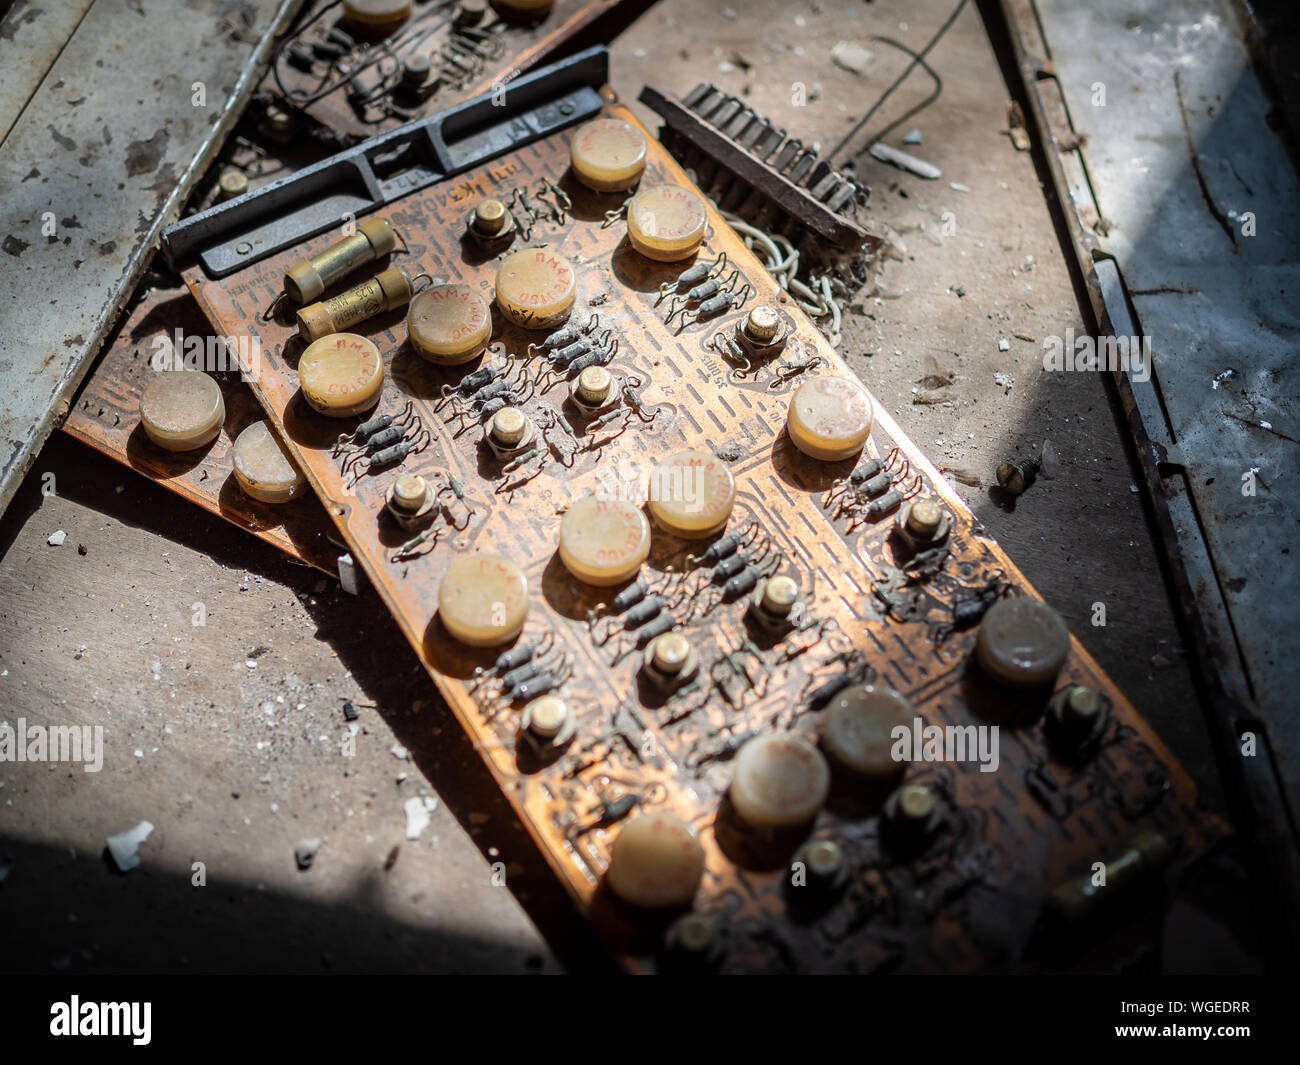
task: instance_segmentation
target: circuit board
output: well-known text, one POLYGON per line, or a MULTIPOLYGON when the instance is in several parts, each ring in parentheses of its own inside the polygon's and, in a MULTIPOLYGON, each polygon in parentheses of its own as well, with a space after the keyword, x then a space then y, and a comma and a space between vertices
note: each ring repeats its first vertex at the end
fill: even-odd
MULTIPOLYGON (((395 416, 428 431, 428 445, 396 468, 354 479, 335 450, 336 438, 361 420, 324 419, 303 402, 295 367, 302 348, 290 320, 262 321, 288 266, 332 242, 322 235, 215 281, 191 264, 184 278, 218 333, 256 335, 265 353, 253 389, 345 539, 546 857, 614 953, 634 969, 655 969, 663 924, 622 907, 602 879, 625 816, 669 810, 693 827, 706 850, 706 870, 694 907, 717 920, 721 971, 966 971, 1020 968, 1034 920, 1054 886, 1120 854, 1139 831, 1158 832, 1186 859, 1224 832, 1199 803, 1195 786, 1123 695, 1074 638, 1057 686, 1081 684, 1102 693, 1113 709, 1095 756, 1076 766, 1053 757, 1039 720, 1016 718, 1010 700, 972 665, 976 630, 954 626, 954 605, 996 584, 1011 596, 1034 596, 1026 580, 879 403, 863 460, 879 458, 900 491, 939 502, 953 518, 948 551, 930 574, 908 581, 890 516, 871 522, 841 504, 856 459, 819 463, 792 447, 784 429, 791 392, 811 377, 850 372, 823 338, 713 210, 701 259, 725 255, 753 297, 715 320, 668 323, 660 292, 688 263, 655 263, 634 252, 616 215, 624 196, 590 192, 569 175, 568 133, 559 133, 394 202, 381 212, 409 241, 405 267, 470 285, 491 299, 498 258, 464 240, 465 215, 481 198, 555 182, 572 206, 538 218, 531 235, 575 264, 578 295, 571 322, 599 321, 620 342, 609 371, 636 384, 637 406, 599 432, 568 422, 565 377, 529 373, 541 364, 528 348, 544 335, 496 318, 489 351, 461 367, 435 367, 412 352, 399 309, 352 327, 378 344, 389 377, 375 414, 395 416), (778 729, 815 737, 818 714, 812 694, 851 668, 857 681, 875 677, 904 695, 930 725, 1002 724, 1001 766, 987 774, 971 763, 915 762, 905 780, 928 784, 942 806, 944 830, 921 854, 902 860, 884 846, 880 812, 830 803, 817 815, 810 836, 838 842, 852 871, 844 895, 812 919, 796 918, 789 903, 789 853, 774 861, 749 846, 725 803, 736 746, 748 736, 778 729), (641 579, 663 592, 701 661, 701 684, 663 698, 643 682, 635 632, 621 632, 601 611, 616 589, 595 589, 571 578, 555 552, 562 513, 574 501, 687 447, 713 452, 728 464, 739 489, 728 529, 760 544, 772 571, 798 577, 811 623, 778 638, 754 632, 741 603, 724 602, 697 557, 710 541, 680 540, 657 529, 641 579), (501 650, 476 651, 451 639, 436 614, 439 580, 455 559, 484 550, 507 556, 525 570, 531 604, 520 643, 537 642, 577 719, 575 737, 558 759, 538 759, 520 733, 520 713, 483 674, 501 650), (510 472, 485 446, 480 421, 445 393, 485 366, 498 379, 531 383, 520 403, 542 432, 544 447, 528 467, 510 472), (385 494, 399 471, 461 486, 439 511, 436 536, 408 554, 385 508, 385 494), (746 366, 724 357, 713 339, 759 302, 775 307, 791 331, 780 357, 746 366)), ((649 135, 644 183, 691 184, 685 173, 649 135)), ((638 124, 606 95, 606 115, 638 124)))
POLYGON ((300 33, 284 41, 285 46, 299 45, 307 52, 326 50, 332 54, 314 54, 298 66, 282 56, 266 82, 279 88, 287 100, 333 131, 352 140, 364 139, 506 82, 531 67, 618 4, 619 0, 560 0, 541 18, 514 20, 500 17, 488 4, 478 4, 484 13, 469 26, 459 25, 457 2, 416 2, 410 17, 385 36, 368 37, 356 33, 334 2, 320 0, 305 11, 300 33), (413 55, 429 58, 430 71, 425 86, 416 92, 402 82, 403 61, 413 55), (349 47, 330 38, 330 32, 349 31, 354 43, 349 47), (339 63, 349 64, 349 72, 341 72, 339 63))
POLYGON ((335 576, 339 551, 328 539, 333 527, 318 499, 306 495, 289 505, 271 506, 251 499, 238 488, 231 473, 230 449, 235 437, 251 423, 266 416, 236 369, 210 374, 222 388, 226 417, 219 436, 200 452, 172 453, 156 446, 143 431, 139 419, 139 397, 152 374, 151 361, 161 352, 176 351, 175 337, 206 337, 211 331, 187 289, 148 289, 121 322, 86 380, 61 429, 66 433, 297 558, 335 576))

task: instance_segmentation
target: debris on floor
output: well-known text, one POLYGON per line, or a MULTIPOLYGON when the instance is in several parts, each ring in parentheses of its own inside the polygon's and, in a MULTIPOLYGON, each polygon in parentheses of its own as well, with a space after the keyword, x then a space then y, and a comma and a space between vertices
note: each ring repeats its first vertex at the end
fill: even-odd
POLYGON ((871 63, 875 54, 869 49, 855 42, 847 41, 841 41, 834 45, 831 51, 831 58, 833 63, 843 69, 857 75, 861 75, 871 63))
POLYGON ((110 856, 120 872, 126 873, 140 866, 141 862, 137 852, 139 847, 154 830, 154 825, 147 821, 141 821, 134 827, 116 835, 107 838, 106 846, 110 856))
POLYGON ((295 846, 294 853, 295 862, 299 871, 306 871, 311 868, 323 842, 320 838, 307 838, 299 841, 295 846))
POLYGON ((408 798, 403 806, 406 817, 406 840, 418 840, 425 829, 430 824, 432 811, 437 807, 437 800, 429 796, 408 798))
POLYGON ((933 180, 940 178, 942 172, 938 167, 911 154, 877 141, 870 148, 870 155, 879 161, 887 163, 926 179, 933 180))
POLYGON ((67 540, 67 533, 63 530, 58 530, 49 536, 47 543, 52 546, 60 546, 67 540))

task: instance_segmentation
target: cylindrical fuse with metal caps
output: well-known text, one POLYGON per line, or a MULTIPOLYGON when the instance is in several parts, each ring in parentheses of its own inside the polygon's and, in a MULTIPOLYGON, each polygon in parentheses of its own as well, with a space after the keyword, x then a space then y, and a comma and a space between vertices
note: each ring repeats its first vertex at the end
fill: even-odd
POLYGON ((561 521, 559 541, 559 556, 566 568, 580 581, 596 586, 610 586, 622 583, 635 575, 649 554, 651 539, 649 522, 642 510, 625 499, 601 499, 591 494, 578 500, 568 507, 561 521))
POLYGON ((496 279, 496 301, 504 316, 518 326, 529 329, 549 329, 565 320, 572 309, 576 296, 576 273, 569 260, 548 248, 529 247, 513 252, 500 263, 496 279))
POLYGON ((576 130, 570 143, 571 164, 575 175, 584 185, 598 192, 609 192, 631 188, 640 178, 646 166, 647 143, 644 136, 631 124, 620 119, 600 118, 587 123, 576 130))
POLYGON ((140 398, 141 423, 146 434, 155 445, 169 451, 178 452, 193 450, 205 446, 218 436, 225 418, 224 398, 220 387, 212 377, 199 371, 166 371, 156 374, 146 387, 140 398))
POLYGON ((492 323, 490 307, 482 295, 469 286, 460 284, 434 285, 415 296, 411 301, 406 320, 409 339, 414 350, 426 360, 437 365, 458 365, 471 360, 481 353, 491 337, 492 323))
POLYGON ((790 401, 787 418, 787 431, 791 441, 801 451, 813 458, 825 461, 838 461, 856 455, 866 443, 872 426, 873 414, 871 399, 860 385, 846 377, 828 376, 811 379, 800 386, 790 401))
POLYGON ((329 417, 342 418, 357 414, 374 406, 382 393, 384 378, 383 362, 377 346, 367 338, 352 333, 332 333, 312 342, 303 353, 298 362, 299 383, 305 400, 314 410, 329 417))
POLYGON ((509 559, 496 554, 478 553, 459 558, 451 564, 441 579, 437 595, 437 611, 444 627, 452 637, 469 646, 484 647, 498 646, 514 639, 523 627, 529 608, 527 580, 521 568, 509 559))
POLYGON ((703 539, 722 529, 726 524, 734 508, 736 489, 734 477, 724 461, 709 452, 686 450, 669 457, 652 471, 649 485, 648 509, 657 524, 671 534, 688 539, 703 539))
POLYGON ((256 422, 244 429, 235 440, 231 450, 233 471, 239 487, 250 497, 263 503, 280 503, 289 501, 302 494, 306 487, 306 480, 294 465, 287 451, 265 422, 256 422))
POLYGON ((367 281, 334 297, 302 308, 297 312, 297 322, 300 335, 309 342, 349 328, 380 313, 405 305, 413 296, 413 282, 406 270, 400 267, 390 267, 367 281))
POLYGON ((674 262, 690 257, 702 245, 707 225, 705 202, 694 192, 675 185, 660 185, 642 189, 633 197, 627 211, 627 229, 629 241, 635 250, 649 259, 662 262, 674 262))
POLYGON ((643 815, 629 821, 611 847, 606 882, 616 896, 632 906, 661 909, 689 906, 698 888, 705 868, 705 853, 693 830, 676 816, 662 811, 643 815))
POLYGON ((311 258, 289 268, 284 277, 284 292, 296 303, 303 304, 316 299, 330 286, 348 273, 393 251, 398 243, 397 234, 389 222, 381 217, 362 221, 357 227, 357 232, 342 239, 311 258))

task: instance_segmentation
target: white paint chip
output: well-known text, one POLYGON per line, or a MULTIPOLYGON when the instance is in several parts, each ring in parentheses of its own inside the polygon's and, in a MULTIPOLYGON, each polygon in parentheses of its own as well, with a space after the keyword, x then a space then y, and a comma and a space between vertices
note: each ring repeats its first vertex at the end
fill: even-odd
POLYGON ((120 871, 124 873, 136 868, 142 863, 136 851, 154 830, 154 826, 148 821, 142 821, 131 829, 107 838, 106 845, 114 862, 120 871))
POLYGON ((437 800, 430 797, 413 797, 405 802, 403 806, 406 817, 406 840, 418 840, 423 832, 429 826, 432 811, 436 808, 437 800))

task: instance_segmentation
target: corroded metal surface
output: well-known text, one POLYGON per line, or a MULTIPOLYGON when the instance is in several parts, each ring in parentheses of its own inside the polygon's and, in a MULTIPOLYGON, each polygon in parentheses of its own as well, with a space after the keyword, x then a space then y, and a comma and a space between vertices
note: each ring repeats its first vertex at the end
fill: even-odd
POLYGON ((238 116, 269 53, 272 36, 301 0, 251 0, 235 5, 187 5, 181 18, 173 0, 96 0, 0 145, 0 343, 0 509, 7 504, 25 471, 56 424, 116 316, 146 266, 157 234, 176 214, 238 116), (159 47, 160 28, 165 28, 168 47, 159 47))
MULTIPOLYGON (((438 519, 442 531, 433 549, 394 562, 391 555, 408 534, 390 524, 381 500, 395 473, 364 477, 350 489, 331 450, 341 423, 314 415, 299 393, 294 365, 302 349, 288 321, 259 321, 289 262, 328 243, 322 238, 216 282, 190 268, 186 281, 219 332, 253 331, 266 353, 254 390, 283 432, 340 530, 548 859, 613 950, 635 967, 650 966, 659 927, 617 906, 601 881, 619 825, 597 823, 610 804, 634 795, 642 810, 672 809, 698 830, 708 865, 695 906, 720 920, 724 969, 961 971, 1020 965, 1036 914, 1052 886, 1115 856, 1136 831, 1154 828, 1188 857, 1223 831, 1199 805, 1195 786, 1130 704, 1075 640, 1058 684, 1087 683, 1110 699, 1114 714, 1097 758, 1075 769, 1051 757, 1039 723, 1016 720, 1010 699, 973 668, 974 630, 943 636, 955 599, 999 576, 1022 596, 1034 590, 879 404, 868 451, 882 457, 896 447, 927 493, 953 514, 952 551, 935 576, 910 587, 895 585, 901 559, 890 519, 854 527, 825 500, 855 462, 818 463, 793 450, 783 430, 790 394, 802 378, 784 379, 771 362, 744 376, 706 346, 743 311, 678 330, 665 326, 657 290, 686 264, 652 264, 628 248, 621 225, 600 225, 622 197, 591 194, 566 176, 568 136, 557 134, 446 185, 421 190, 384 212, 407 236, 419 268, 492 293, 496 260, 461 240, 464 214, 478 198, 550 177, 573 197, 572 219, 540 222, 531 238, 566 255, 578 271, 575 322, 594 312, 622 343, 610 370, 640 378, 643 404, 659 413, 610 439, 561 428, 566 382, 539 388, 523 405, 546 436, 546 463, 531 481, 502 475, 476 421, 459 422, 438 406, 442 388, 482 365, 520 367, 537 335, 497 320, 490 354, 455 370, 435 368, 411 352, 399 312, 359 327, 381 348, 391 377, 377 412, 396 415, 408 402, 432 433, 432 444, 401 467, 437 479, 453 473, 465 491, 438 519), (1001 725, 1000 766, 987 774, 972 764, 915 763, 906 779, 932 785, 948 827, 921 857, 900 861, 882 847, 879 812, 831 804, 819 814, 811 834, 840 841, 853 872, 847 893, 817 920, 795 921, 787 908, 788 852, 772 861, 754 855, 725 806, 728 743, 773 727, 813 735, 819 720, 806 695, 855 655, 910 699, 928 724, 1001 725), (798 576, 820 629, 773 640, 756 633, 738 603, 694 613, 712 600, 707 571, 693 570, 689 554, 706 546, 656 532, 645 577, 683 590, 677 619, 702 658, 705 683, 688 698, 665 701, 644 684, 626 639, 597 644, 585 618, 610 593, 575 583, 555 554, 561 512, 571 501, 687 447, 713 450, 729 462, 740 490, 731 530, 753 526, 779 553, 783 572, 798 576), (483 549, 505 554, 525 569, 531 593, 524 640, 550 635, 571 670, 560 691, 577 713, 577 736, 558 763, 539 763, 519 735, 519 710, 503 704, 496 683, 475 684, 474 669, 491 663, 496 652, 473 652, 449 638, 435 612, 439 579, 454 559, 483 549)), ((847 373, 844 363, 713 212, 705 255, 726 253, 762 301, 777 305, 793 331, 781 359, 819 358, 811 374, 847 373)), ((688 183, 683 171, 651 140, 646 182, 688 183)))
POLYGON ((157 355, 176 350, 175 336, 205 338, 212 331, 186 289, 155 289, 147 291, 124 319, 82 387, 62 427, 63 431, 292 555, 335 576, 339 551, 327 539, 333 528, 317 499, 309 495, 275 507, 252 500, 239 489, 231 472, 230 449, 234 439, 248 425, 266 416, 236 370, 211 374, 223 390, 226 418, 218 438, 197 452, 173 453, 154 446, 139 424, 139 397, 155 370, 150 367, 157 355))

